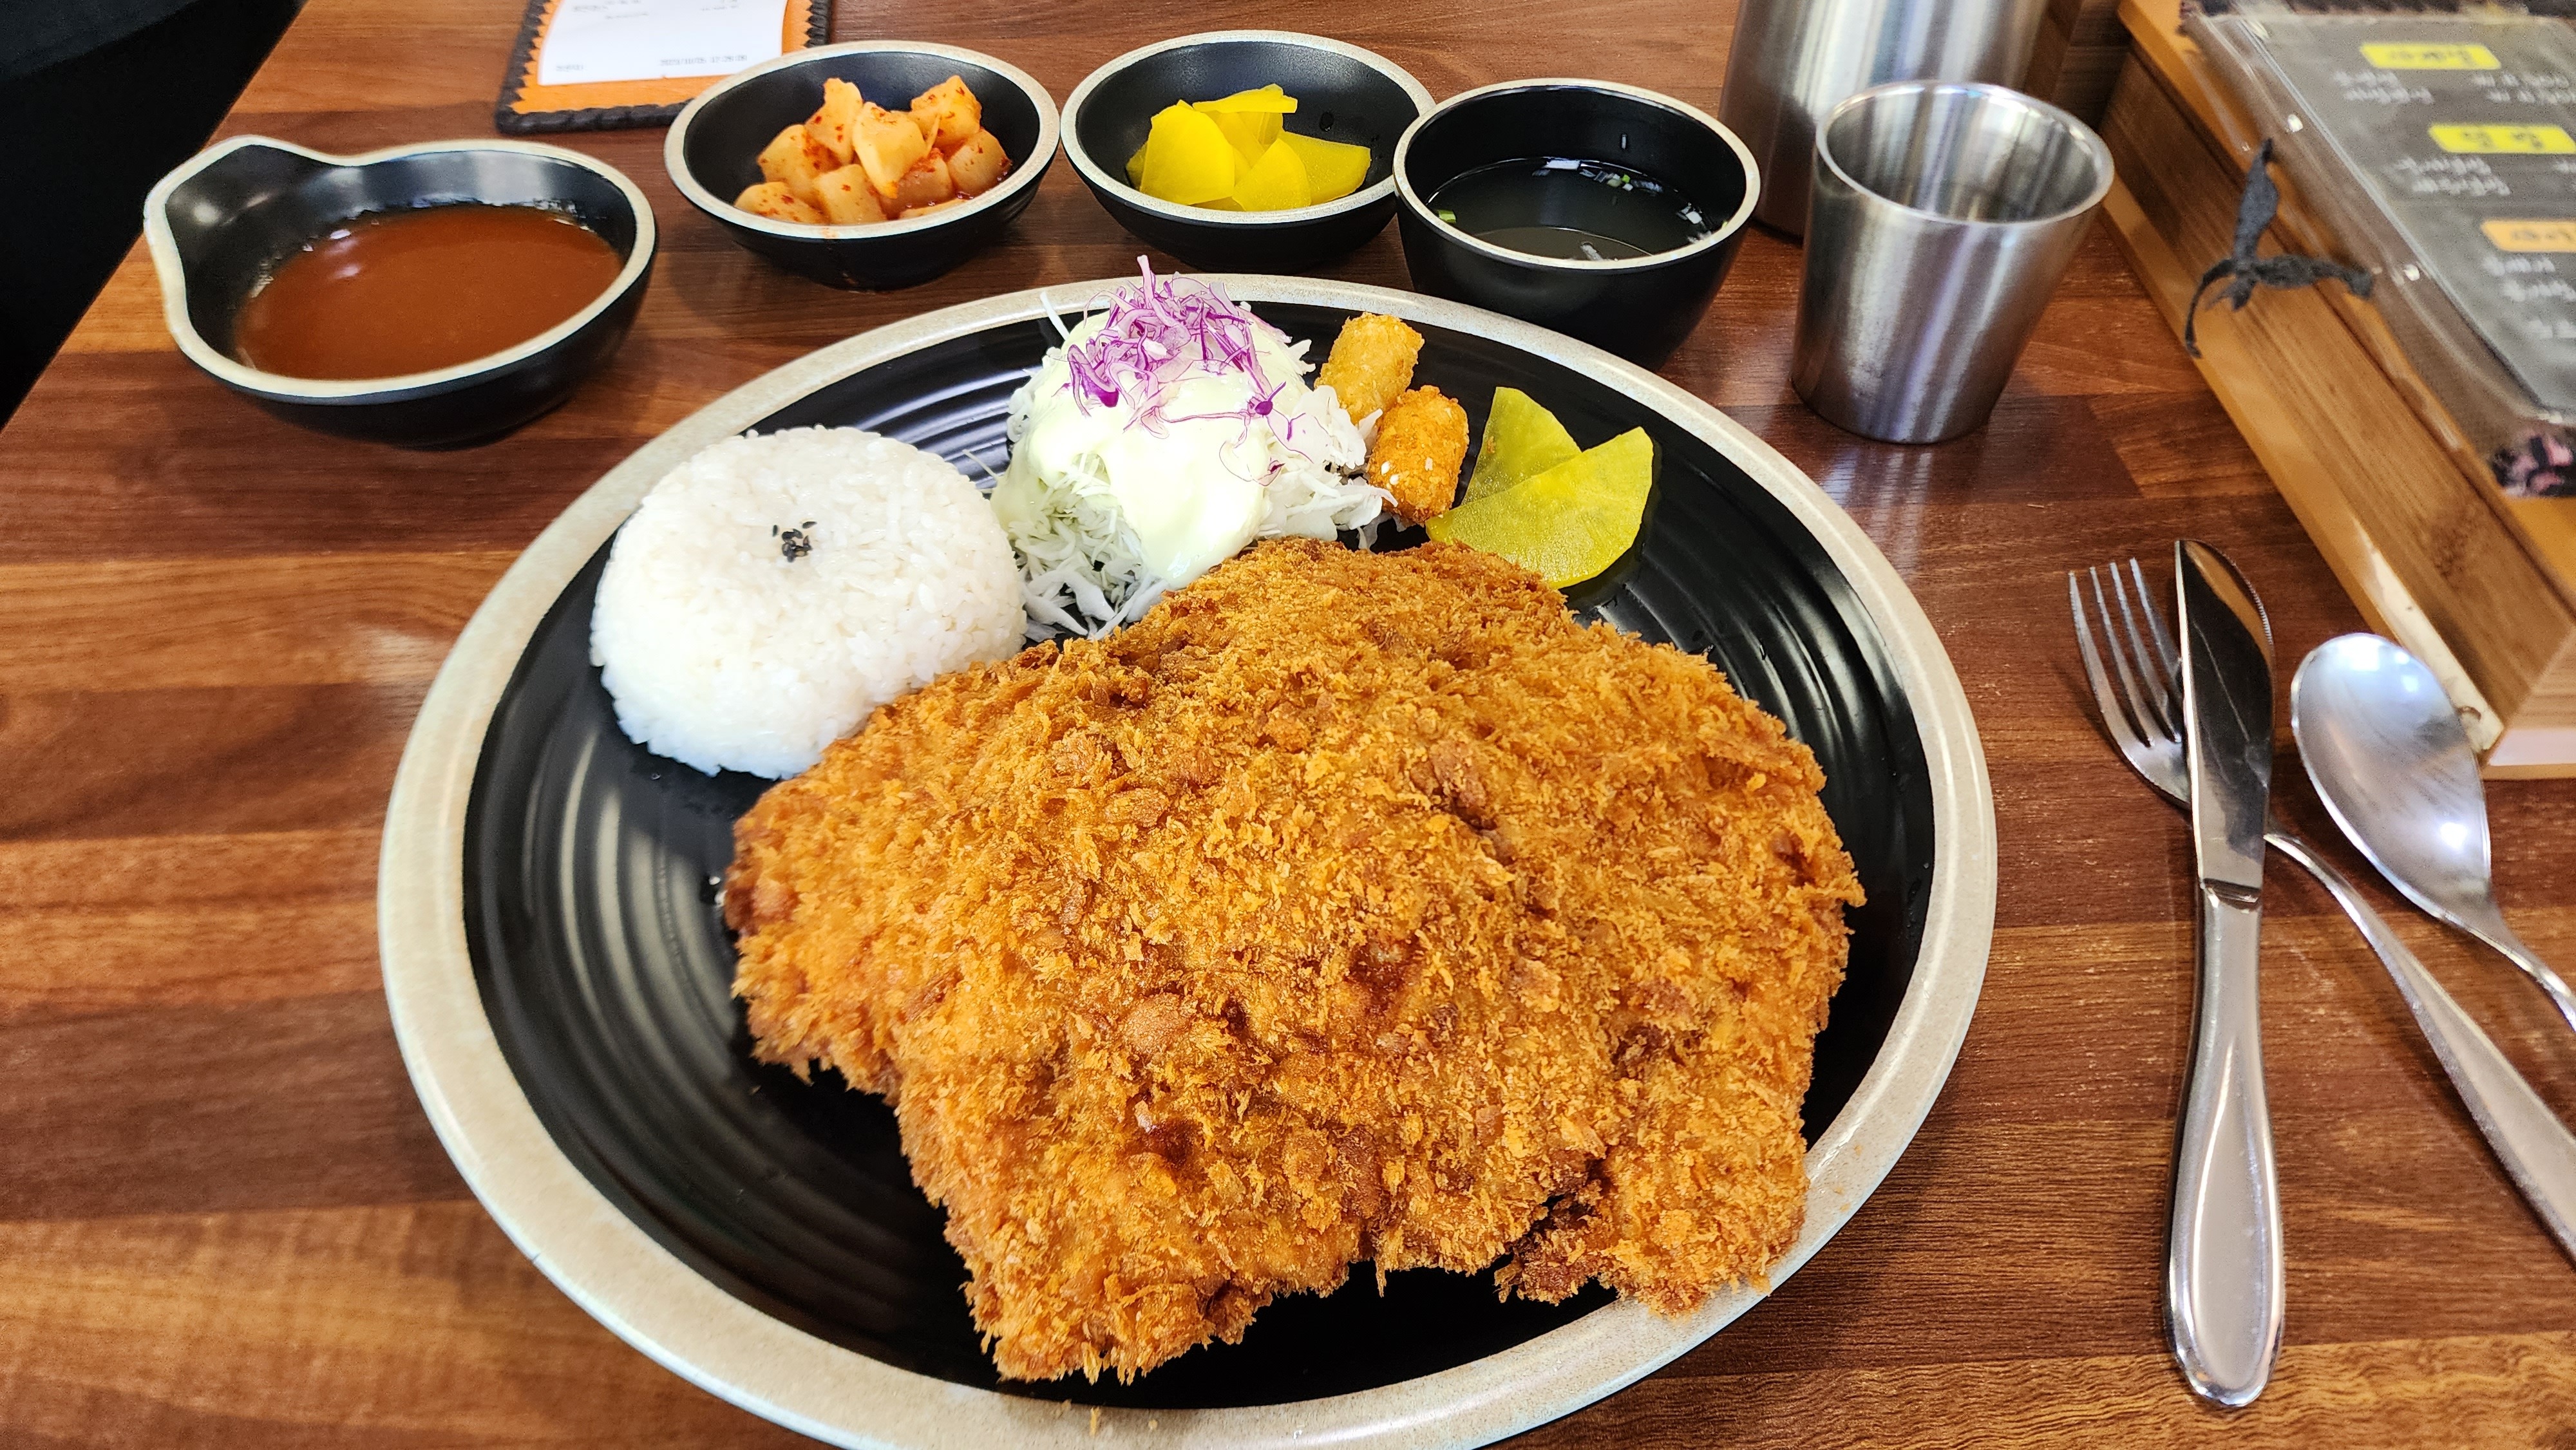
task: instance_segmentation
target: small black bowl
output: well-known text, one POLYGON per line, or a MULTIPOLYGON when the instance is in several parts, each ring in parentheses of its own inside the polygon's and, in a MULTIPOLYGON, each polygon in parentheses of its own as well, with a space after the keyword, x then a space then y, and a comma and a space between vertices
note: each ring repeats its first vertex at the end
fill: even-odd
POLYGON ((1032 77, 1001 60, 969 50, 924 42, 862 41, 806 49, 732 75, 697 95, 672 123, 665 142, 665 166, 684 198, 717 221, 744 247, 800 275, 843 288, 885 290, 917 285, 945 273, 997 239, 1034 196, 1058 149, 1059 119, 1052 98, 1032 77), (805 121, 821 105, 825 80, 838 77, 857 86, 865 99, 894 110, 953 75, 962 78, 982 108, 983 123, 1014 163, 1006 179, 979 198, 928 216, 859 226, 814 225, 772 220, 735 208, 731 200, 763 179, 756 158, 782 128, 805 121))
POLYGON ((1508 314, 1590 342, 1651 368, 1661 365, 1702 317, 1740 245, 1761 189, 1754 158, 1740 140, 1712 117, 1686 104, 1646 90, 1604 82, 1544 78, 1485 86, 1453 97, 1414 123, 1395 146, 1394 177, 1400 199, 1399 230, 1411 276, 1417 290, 1508 314), (1687 197, 1713 225, 1709 233, 1676 250, 1619 260, 1560 260, 1493 245, 1438 217, 1428 200, 1439 189, 1475 167, 1522 158, 1563 158, 1604 163, 1644 173, 1687 197))
POLYGON ((1376 236, 1396 209, 1392 159, 1396 137, 1432 106, 1430 94, 1412 75, 1377 54, 1336 40, 1288 32, 1245 30, 1190 35, 1130 52, 1098 68, 1078 86, 1064 107, 1067 151, 1077 172, 1110 215, 1136 236, 1203 270, 1292 273, 1337 259, 1376 236), (1320 205, 1273 212, 1224 211, 1157 200, 1125 182, 1125 163, 1145 142, 1153 115, 1178 101, 1213 99, 1276 82, 1300 103, 1285 127, 1309 136, 1370 147, 1371 165, 1363 185, 1349 196, 1320 205))
POLYGON ((558 406, 624 339, 641 301, 655 253, 657 229, 645 196, 620 172, 577 152, 537 143, 503 140, 461 140, 396 147, 347 158, 324 154, 265 137, 242 135, 207 150, 162 178, 146 198, 144 233, 161 287, 167 324, 182 353, 205 372, 287 421, 332 435, 415 448, 457 447, 491 440, 558 406), (564 212, 607 241, 625 260, 619 275, 597 299, 570 319, 514 347, 444 369, 379 379, 323 380, 290 377, 253 368, 231 355, 238 309, 283 260, 332 228, 362 215, 461 202, 537 206, 564 212))

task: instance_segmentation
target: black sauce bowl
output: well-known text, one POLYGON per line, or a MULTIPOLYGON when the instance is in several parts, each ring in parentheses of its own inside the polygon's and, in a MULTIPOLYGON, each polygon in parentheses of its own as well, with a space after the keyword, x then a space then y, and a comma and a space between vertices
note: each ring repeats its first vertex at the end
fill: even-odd
POLYGON ((1604 82, 1541 78, 1482 87, 1451 98, 1414 123, 1396 144, 1394 159, 1400 235, 1413 283, 1421 292, 1477 305, 1557 330, 1650 367, 1660 366, 1699 321, 1736 255, 1760 192, 1757 168, 1749 150, 1715 118, 1655 92, 1604 82), (1690 199, 1713 230, 1681 248, 1637 258, 1596 261, 1541 257, 1492 244, 1438 217, 1428 199, 1467 171, 1498 162, 1540 156, 1592 161, 1645 173, 1690 199))
POLYGON ((862 41, 805 49, 729 76, 698 95, 671 124, 665 143, 665 166, 682 195, 744 247, 802 276, 843 288, 885 290, 913 286, 945 273, 996 240, 1032 199, 1058 148, 1058 114, 1050 96, 1032 77, 1000 60, 969 50, 924 42, 862 41), (815 225, 771 220, 735 208, 732 199, 763 179, 756 158, 782 128, 805 121, 821 105, 825 80, 837 77, 858 87, 864 100, 901 110, 918 94, 953 76, 961 77, 981 107, 984 125, 1012 160, 1011 174, 979 198, 922 217, 856 226, 815 225))
POLYGON ((1188 35, 1130 52, 1101 66, 1079 85, 1064 106, 1066 148, 1074 168, 1107 212, 1135 236, 1205 271, 1294 272, 1335 260, 1376 236, 1396 209, 1393 156, 1396 139, 1433 105, 1429 93, 1412 75, 1379 55, 1343 42, 1291 32, 1244 30, 1188 35), (1152 116, 1177 101, 1214 99, 1273 83, 1298 99, 1299 110, 1283 119, 1287 129, 1318 138, 1370 147, 1372 164, 1362 185, 1349 196, 1319 205, 1272 212, 1225 211, 1161 201, 1126 183, 1125 163, 1146 140, 1152 116))
POLYGON ((332 435, 415 448, 458 447, 489 441, 556 407, 622 343, 644 294, 656 247, 655 219, 643 194, 617 170, 563 147, 508 140, 459 140, 398 147, 350 157, 329 155, 260 136, 242 136, 212 147, 163 177, 146 198, 144 234, 162 291, 167 325, 184 356, 227 386, 287 421, 332 435), (240 307, 287 257, 332 228, 363 215, 463 202, 537 206, 565 213, 607 241, 625 263, 606 290, 572 318, 511 348, 436 371, 370 379, 299 379, 254 368, 233 357, 233 329, 240 307))

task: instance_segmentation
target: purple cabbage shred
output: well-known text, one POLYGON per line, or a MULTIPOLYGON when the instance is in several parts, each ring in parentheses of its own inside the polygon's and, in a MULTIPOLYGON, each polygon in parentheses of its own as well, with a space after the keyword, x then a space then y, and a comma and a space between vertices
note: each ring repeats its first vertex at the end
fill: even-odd
POLYGON ((1158 277, 1141 257, 1141 280, 1113 291, 1102 327, 1088 339, 1067 347, 1068 386, 1081 408, 1131 406, 1138 424, 1159 435, 1164 424, 1208 417, 1241 418, 1246 426, 1270 415, 1283 384, 1269 385, 1263 378, 1254 343, 1255 330, 1269 326, 1230 300, 1219 287, 1188 277, 1158 277), (1194 374, 1240 373, 1250 380, 1254 395, 1240 411, 1169 419, 1161 412, 1164 400, 1172 386, 1194 374))

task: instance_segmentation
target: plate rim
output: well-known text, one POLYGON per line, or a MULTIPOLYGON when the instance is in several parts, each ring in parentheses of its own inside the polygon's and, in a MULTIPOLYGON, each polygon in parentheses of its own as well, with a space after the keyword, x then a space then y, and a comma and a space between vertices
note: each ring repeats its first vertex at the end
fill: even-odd
POLYGON ((1596 376, 1709 443, 1778 501, 1831 559, 1874 626, 1916 722, 1933 802, 1933 875, 1914 973, 1879 1053, 1839 1114, 1810 1148, 1806 1221, 1767 1286, 1737 1285, 1676 1320, 1624 1299, 1504 1351, 1434 1374, 1338 1396, 1242 1408, 1072 1411, 1062 1403, 956 1384, 877 1361, 783 1323, 707 1280, 617 1209, 554 1142, 510 1069, 484 1009, 465 932, 464 853, 467 806, 490 720, 541 619, 647 490, 686 457, 851 374, 929 346, 1011 323, 1077 316, 1124 278, 1063 283, 941 308, 828 345, 737 387, 635 449, 556 516, 491 588, 438 671, 407 740, 388 805, 379 860, 378 933, 385 997, 405 1065, 431 1125, 479 1202, 519 1250, 586 1313, 667 1369, 739 1407, 826 1443, 863 1450, 932 1450, 998 1443, 1091 1450, 1110 1427, 1131 1445, 1275 1450, 1326 1443, 1397 1450, 1463 1450, 1543 1424, 1625 1387, 1703 1342, 1788 1279, 1854 1216, 1910 1143, 1947 1079, 1977 1004, 1993 932, 1997 875, 1993 798, 1975 719, 1948 653, 1900 575, 1851 518, 1798 469, 1733 418, 1671 382, 1590 345, 1483 309, 1377 286, 1314 278, 1200 273, 1239 301, 1379 312, 1496 341, 1596 376))

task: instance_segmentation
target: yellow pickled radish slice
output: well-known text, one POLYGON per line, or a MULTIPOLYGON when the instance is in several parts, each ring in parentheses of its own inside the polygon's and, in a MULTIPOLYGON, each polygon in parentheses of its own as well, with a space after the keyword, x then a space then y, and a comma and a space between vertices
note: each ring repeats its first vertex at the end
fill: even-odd
POLYGON ((1428 521, 1426 528, 1433 539, 1465 544, 1508 558, 1540 575, 1551 587, 1564 588, 1602 573, 1635 543, 1653 478, 1653 445, 1643 429, 1634 429, 1508 489, 1459 506, 1428 521))
POLYGON ((1177 102, 1153 117, 1145 151, 1140 189, 1157 198, 1183 205, 1198 205, 1232 194, 1239 166, 1233 147, 1208 115, 1177 102))
MULTIPOLYGON (((1226 136, 1246 166, 1254 165, 1282 135, 1281 115, 1274 112, 1207 112, 1226 136)), ((1198 109, 1205 110, 1205 102, 1198 109)))
POLYGON ((1194 103, 1196 108, 1210 113, 1253 113, 1292 114, 1298 110, 1298 99, 1287 95, 1279 84, 1273 83, 1259 88, 1241 91, 1227 97, 1194 103))
POLYGON ((1283 132, 1281 140, 1296 150, 1307 174, 1312 205, 1339 199, 1359 189, 1369 173, 1371 153, 1369 147, 1322 140, 1292 132, 1283 132))
POLYGON ((1309 185, 1303 164, 1293 149, 1275 142, 1238 180, 1231 200, 1244 211, 1283 210, 1309 205, 1309 185))
POLYGON ((1147 147, 1141 145, 1125 162, 1125 171, 1130 185, 1141 188, 1142 184, 1147 147))
POLYGON ((1556 417, 1522 391, 1508 387, 1497 387, 1463 502, 1472 502, 1512 487, 1576 457, 1582 451, 1556 417))

